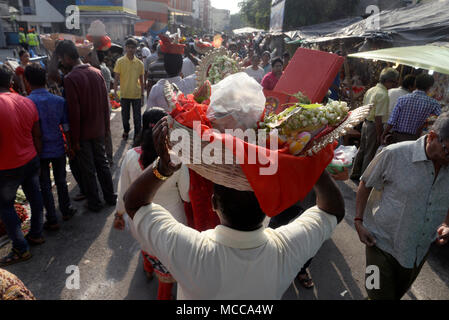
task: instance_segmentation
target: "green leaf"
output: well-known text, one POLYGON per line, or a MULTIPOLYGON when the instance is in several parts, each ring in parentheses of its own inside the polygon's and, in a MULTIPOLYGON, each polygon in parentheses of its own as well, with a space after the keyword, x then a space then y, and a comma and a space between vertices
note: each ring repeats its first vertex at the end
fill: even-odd
POLYGON ((305 109, 317 109, 315 108, 323 107, 323 105, 319 104, 300 104, 301 107, 305 109))

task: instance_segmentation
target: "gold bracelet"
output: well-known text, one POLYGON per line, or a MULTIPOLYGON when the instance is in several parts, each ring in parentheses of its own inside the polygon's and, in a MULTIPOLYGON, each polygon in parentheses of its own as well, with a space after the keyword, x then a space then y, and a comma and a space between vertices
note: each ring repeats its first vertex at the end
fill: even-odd
POLYGON ((153 164, 153 168, 152 171, 156 178, 157 178, 162 181, 166 181, 169 177, 163 176, 158 170, 158 166, 160 161, 160 157, 158 157, 153 164))

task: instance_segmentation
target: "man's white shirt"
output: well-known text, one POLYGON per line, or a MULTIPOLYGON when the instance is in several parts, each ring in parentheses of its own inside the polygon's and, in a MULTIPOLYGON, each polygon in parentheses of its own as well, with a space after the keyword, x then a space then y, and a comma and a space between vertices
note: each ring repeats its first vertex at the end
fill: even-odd
POLYGON ((140 243, 143 249, 153 253, 163 263, 178 282, 178 299, 224 299, 228 300, 251 299, 260 300, 281 299, 303 265, 316 254, 323 242, 329 239, 337 224, 336 217, 328 214, 316 207, 311 208, 291 223, 275 230, 262 228, 251 232, 242 232, 220 225, 213 229, 201 233, 178 222, 162 207, 156 204, 150 204, 137 212, 130 226, 134 236, 140 243))
POLYGON ((252 66, 250 66, 246 68, 245 71, 249 76, 253 78, 259 83, 261 83, 265 74, 265 70, 260 67, 259 66, 257 70, 254 70, 252 66))
POLYGON ((196 75, 192 75, 183 79, 180 76, 164 79, 159 80, 152 88, 149 95, 147 105, 147 110, 148 110, 154 107, 158 107, 162 108, 168 112, 171 112, 168 107, 167 101, 166 101, 164 93, 164 86, 166 81, 167 81, 173 84, 176 84, 183 94, 184 93, 185 95, 194 93, 196 85, 196 75))

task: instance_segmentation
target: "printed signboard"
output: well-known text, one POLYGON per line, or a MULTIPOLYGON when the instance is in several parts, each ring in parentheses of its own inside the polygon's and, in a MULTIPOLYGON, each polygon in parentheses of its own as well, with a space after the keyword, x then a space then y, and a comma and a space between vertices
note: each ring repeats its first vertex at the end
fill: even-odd
POLYGON ((283 31, 284 14, 285 8, 285 0, 272 0, 271 14, 270 31, 283 31))

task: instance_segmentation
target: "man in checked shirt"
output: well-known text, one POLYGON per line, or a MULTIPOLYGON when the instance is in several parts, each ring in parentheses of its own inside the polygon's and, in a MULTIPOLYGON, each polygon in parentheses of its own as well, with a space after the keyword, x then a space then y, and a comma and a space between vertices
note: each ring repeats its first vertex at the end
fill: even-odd
POLYGON ((420 137, 426 120, 432 115, 440 116, 441 112, 441 106, 436 100, 426 95, 434 84, 434 78, 427 74, 421 74, 416 79, 416 90, 412 93, 399 98, 397 103, 391 115, 382 137, 382 141, 391 130, 393 131, 392 138, 392 143, 396 143, 404 141, 412 141, 416 140, 420 137))

